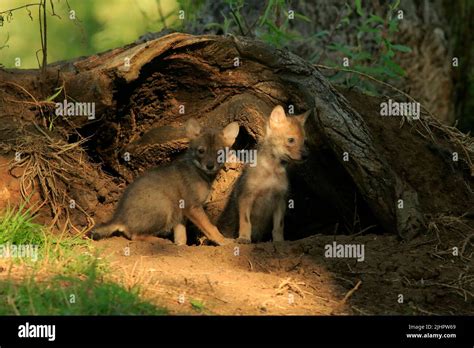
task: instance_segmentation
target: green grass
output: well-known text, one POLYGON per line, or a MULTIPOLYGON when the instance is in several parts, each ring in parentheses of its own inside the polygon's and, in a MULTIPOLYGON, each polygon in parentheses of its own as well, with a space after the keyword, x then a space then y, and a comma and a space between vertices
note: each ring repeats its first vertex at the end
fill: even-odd
POLYGON ((33 260, 30 258, 12 258, 12 262, 29 263, 31 267, 39 268, 44 267, 46 263, 49 268, 56 267, 58 271, 64 274, 83 274, 88 269, 95 258, 88 252, 91 248, 90 242, 77 236, 58 236, 53 234, 44 226, 35 222, 30 210, 26 208, 26 202, 17 208, 8 207, 0 215, 0 245, 27 245, 38 247, 38 260, 33 260))
POLYGON ((90 241, 72 236, 56 236, 45 227, 36 223, 24 204, 16 209, 8 208, 0 215, 0 244, 8 244, 12 245, 27 244, 37 245, 39 250, 38 260, 15 258, 0 258, 0 262, 9 269, 5 277, 0 278, 0 315, 160 315, 168 313, 165 309, 157 307, 151 303, 141 299, 138 286, 128 290, 121 285, 104 279, 109 269, 106 261, 98 258, 98 254, 93 255, 92 247, 90 241))
POLYGON ((204 301, 196 299, 190 299, 190 303, 193 309, 197 312, 203 314, 212 314, 206 307, 204 301))
POLYGON ((34 277, 17 282, 12 280, 0 282, 0 315, 162 315, 167 313, 166 309, 159 308, 150 303, 140 299, 138 288, 128 290, 118 284, 97 279, 97 270, 91 266, 86 279, 69 276, 57 276, 45 282, 37 282, 34 277))
POLYGON ((43 226, 34 222, 29 209, 25 209, 25 204, 23 204, 17 209, 9 207, 1 214, 0 223, 0 244, 4 244, 9 243, 18 245, 21 244, 27 244, 42 245, 45 239, 43 226))

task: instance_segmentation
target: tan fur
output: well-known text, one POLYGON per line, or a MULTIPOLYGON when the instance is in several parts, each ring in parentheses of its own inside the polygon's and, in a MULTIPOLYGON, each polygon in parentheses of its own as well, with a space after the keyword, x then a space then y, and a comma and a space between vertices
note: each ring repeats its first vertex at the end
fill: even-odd
MULTIPOLYGON (((274 241, 284 241, 283 233, 284 227, 283 221, 286 209, 286 199, 289 185, 285 163, 303 160, 306 154, 304 124, 306 119, 310 112, 297 116, 287 117, 282 106, 277 106, 273 110, 267 122, 265 135, 257 153, 257 163, 255 167, 247 166, 237 184, 232 201, 236 202, 238 214, 239 232, 238 230, 239 242, 246 243, 263 240, 270 231, 274 241)), ((223 217, 220 221, 225 225, 224 219, 233 214, 227 211, 235 209, 231 201, 224 212, 223 217)))

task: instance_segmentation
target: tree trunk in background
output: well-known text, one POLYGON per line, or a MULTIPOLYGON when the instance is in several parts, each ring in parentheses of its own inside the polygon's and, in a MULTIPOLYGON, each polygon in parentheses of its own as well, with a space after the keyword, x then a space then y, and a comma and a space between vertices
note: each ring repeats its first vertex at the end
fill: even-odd
MULTIPOLYGON (((398 87, 409 94, 424 105, 433 115, 446 124, 453 124, 456 119, 470 118, 473 109, 466 110, 467 90, 474 77, 472 65, 472 45, 467 44, 474 29, 474 6, 468 0, 458 1, 446 1, 440 0, 430 1, 402 0, 399 7, 404 13, 404 19, 400 21, 400 31, 395 43, 409 46, 414 51, 399 56, 397 62, 406 72, 406 76, 399 81, 391 81, 398 87), (459 57, 462 65, 458 68, 452 68, 452 55, 459 57)), ((293 21, 294 28, 306 38, 326 30, 332 34, 317 40, 306 40, 302 42, 288 42, 288 49, 307 60, 323 56, 335 62, 343 61, 340 54, 328 51, 326 47, 334 43, 345 43, 357 46, 358 39, 356 38, 360 17, 354 16, 346 29, 336 28, 346 8, 347 0, 323 0, 315 2, 299 0, 291 2, 291 9, 311 19, 310 23, 303 21, 293 21)), ((206 2, 202 11, 207 21, 220 23, 224 21, 223 14, 230 16, 228 4, 215 2, 206 2)), ((245 23, 251 26, 265 10, 266 2, 248 2, 243 8, 245 23)), ((388 6, 386 2, 376 0, 362 3, 365 9, 384 18, 388 6)), ((212 29, 203 29, 204 25, 187 29, 196 34, 210 33, 212 29)), ((233 28, 234 32, 239 32, 239 28, 233 28)))

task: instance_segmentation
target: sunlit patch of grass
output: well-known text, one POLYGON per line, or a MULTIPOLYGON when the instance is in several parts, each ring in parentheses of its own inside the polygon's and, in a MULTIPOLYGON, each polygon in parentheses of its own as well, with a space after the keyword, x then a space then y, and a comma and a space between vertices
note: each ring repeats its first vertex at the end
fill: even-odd
POLYGON ((0 282, 0 315, 162 315, 168 313, 165 309, 157 307, 150 303, 143 300, 139 297, 139 288, 128 290, 116 283, 104 281, 98 278, 99 273, 94 263, 86 272, 84 279, 72 276, 56 276, 46 281, 38 281, 34 276, 20 281, 9 279, 0 282))
POLYGON ((166 310, 141 299, 138 285, 128 288, 107 279, 108 263, 99 257, 98 253, 93 254, 90 242, 80 237, 65 235, 57 236, 50 232, 46 227, 36 223, 29 210, 23 205, 16 209, 8 208, 0 216, 0 245, 33 245, 38 247, 38 259, 1 256, 0 261, 0 315, 147 315, 155 315, 166 314, 166 310))
POLYGON ((10 243, 15 245, 26 244, 41 245, 44 241, 44 230, 43 226, 34 222, 29 209, 25 209, 25 204, 22 204, 17 210, 9 206, 5 210, 1 215, 0 222, 0 244, 10 243))

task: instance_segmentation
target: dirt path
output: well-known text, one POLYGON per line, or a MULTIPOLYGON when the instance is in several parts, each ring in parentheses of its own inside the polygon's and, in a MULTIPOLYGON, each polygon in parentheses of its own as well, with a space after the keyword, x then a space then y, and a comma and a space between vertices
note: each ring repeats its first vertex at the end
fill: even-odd
POLYGON ((434 258, 432 252, 437 245, 430 236, 421 236, 409 244, 401 244, 395 237, 386 235, 340 236, 315 235, 311 237, 292 242, 245 245, 234 244, 221 247, 205 246, 193 246, 177 247, 169 241, 156 238, 151 241, 129 241, 118 236, 96 243, 97 247, 110 259, 114 275, 129 285, 140 284, 145 297, 169 309, 172 314, 271 315, 392 314, 474 314, 472 269, 462 258, 443 254, 434 258), (334 240, 338 243, 355 243, 365 246, 365 259, 361 263, 354 259, 332 258, 325 257, 325 245, 332 244, 334 240), (403 304, 398 301, 403 294, 403 304), (359 287, 351 292, 359 281, 359 287), (347 302, 342 301, 347 294, 347 302))

